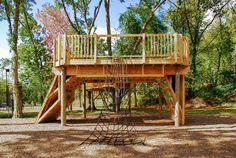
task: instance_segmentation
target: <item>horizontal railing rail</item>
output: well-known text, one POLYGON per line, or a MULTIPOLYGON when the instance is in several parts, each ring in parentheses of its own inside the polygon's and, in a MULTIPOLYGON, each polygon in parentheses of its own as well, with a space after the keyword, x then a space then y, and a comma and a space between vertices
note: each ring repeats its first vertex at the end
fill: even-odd
POLYGON ((148 59, 153 58, 157 58, 161 61, 165 60, 172 60, 174 64, 188 64, 189 60, 189 45, 188 38, 179 34, 121 34, 103 35, 99 35, 95 34, 93 35, 60 35, 58 38, 54 39, 54 55, 53 62, 54 66, 66 65, 70 64, 72 60, 80 60, 80 61, 88 59, 94 64, 96 64, 98 59, 111 58, 108 54, 108 48, 106 40, 109 38, 111 39, 112 47, 112 56, 117 56, 125 58, 140 58, 143 64, 148 59))

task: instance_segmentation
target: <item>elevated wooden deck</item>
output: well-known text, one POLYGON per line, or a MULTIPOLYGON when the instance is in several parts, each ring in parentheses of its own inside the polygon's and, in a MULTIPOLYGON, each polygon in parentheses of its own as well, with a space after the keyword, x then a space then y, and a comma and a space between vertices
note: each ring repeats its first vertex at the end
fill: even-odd
POLYGON ((188 70, 189 58, 188 39, 184 36, 177 34, 131 34, 127 35, 62 35, 55 39, 54 40, 54 56, 53 60, 54 72, 62 67, 67 67, 66 75, 74 75, 80 78, 88 79, 86 80, 97 78, 101 79, 107 76, 106 72, 104 70, 107 66, 115 63, 115 57, 119 56, 124 64, 127 64, 127 77, 132 78, 149 78, 162 77, 165 75, 176 75, 176 66, 179 66, 180 74, 185 75, 188 70), (102 48, 101 44, 106 38, 110 38, 113 42, 113 56, 108 56, 107 52, 102 48), (122 55, 125 53, 129 53, 129 55, 122 55), (139 42, 138 46, 134 49, 138 42, 139 42))
MULTIPOLYGON (((158 78, 162 80, 163 86, 162 86, 165 99, 170 108, 170 112, 175 114, 175 124, 180 125, 179 119, 184 125, 185 88, 185 76, 188 72, 189 60, 189 46, 187 37, 177 34, 137 34, 119 35, 62 35, 55 39, 54 40, 53 73, 58 77, 53 82, 46 98, 45 99, 42 110, 39 114, 37 120, 38 123, 56 119, 61 111, 61 115, 62 125, 65 125, 66 121, 65 111, 66 107, 73 102, 74 97, 69 97, 73 95, 76 87, 84 83, 105 83, 107 76, 111 74, 106 70, 114 64, 118 63, 125 66, 126 69, 123 77, 128 78, 128 83, 147 82, 155 82, 158 78), (106 39, 111 37, 112 43, 112 56, 109 56, 106 47, 106 39), (175 82, 175 87, 172 87, 170 83, 173 78, 175 82)), ((99 87, 88 87, 91 89, 99 89, 99 87)), ((112 75, 108 77, 112 79, 112 75)), ((100 86, 105 87, 105 84, 100 86)))

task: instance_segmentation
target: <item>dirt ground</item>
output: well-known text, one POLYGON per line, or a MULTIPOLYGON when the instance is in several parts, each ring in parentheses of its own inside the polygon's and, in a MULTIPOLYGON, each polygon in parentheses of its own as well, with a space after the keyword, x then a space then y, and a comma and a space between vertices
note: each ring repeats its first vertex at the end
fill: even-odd
POLYGON ((236 157, 236 116, 204 115, 187 115, 186 126, 177 128, 167 121, 157 121, 161 118, 150 116, 140 116, 136 118, 136 123, 135 123, 139 138, 145 138, 145 145, 114 146, 110 145, 100 145, 96 144, 88 145, 79 145, 88 136, 94 128, 97 121, 92 118, 86 120, 80 119, 68 121, 68 125, 65 127, 61 127, 59 122, 43 124, 34 124, 35 119, 0 119, 0 157, 18 157, 22 158, 33 157, 93 157, 151 157, 149 158, 158 157, 220 157, 236 157))

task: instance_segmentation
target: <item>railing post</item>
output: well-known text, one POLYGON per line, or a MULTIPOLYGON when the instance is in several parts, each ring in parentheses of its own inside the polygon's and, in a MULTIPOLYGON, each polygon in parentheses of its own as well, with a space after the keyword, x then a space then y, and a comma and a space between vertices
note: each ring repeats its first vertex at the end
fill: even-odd
POLYGON ((142 51, 142 62, 144 65, 145 61, 145 33, 143 33, 142 36, 142 48, 143 46, 142 51))
POLYGON ((180 62, 183 63, 183 59, 184 47, 184 42, 182 34, 178 35, 180 36, 180 46, 181 46, 180 50, 179 54, 180 52, 180 62))
POLYGON ((57 48, 58 54, 57 52, 58 58, 57 56, 58 60, 58 66, 62 65, 61 64, 61 38, 62 37, 58 36, 57 44, 58 50, 57 48))
POLYGON ((56 57, 57 53, 56 48, 57 50, 56 45, 57 47, 56 43, 56 39, 53 39, 53 52, 54 50, 53 55, 53 67, 56 67, 56 57))
POLYGON ((67 64, 67 57, 66 44, 66 34, 64 34, 63 37, 63 63, 64 65, 67 64))
POLYGON ((178 54, 178 34, 176 32, 174 36, 175 38, 175 62, 177 62, 178 54))
POLYGON ((95 33, 94 38, 94 64, 96 64, 97 56, 97 35, 95 33))

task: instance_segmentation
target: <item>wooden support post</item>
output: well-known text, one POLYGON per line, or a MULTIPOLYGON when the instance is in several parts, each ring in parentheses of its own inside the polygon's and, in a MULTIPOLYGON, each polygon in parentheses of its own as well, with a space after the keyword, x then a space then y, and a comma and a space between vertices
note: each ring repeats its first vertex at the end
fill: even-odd
POLYGON ((93 112, 95 104, 94 106, 94 100, 93 91, 91 91, 91 112, 93 112))
POLYGON ((83 117, 86 118, 86 83, 84 83, 84 97, 83 110, 83 117))
POLYGON ((66 74, 65 70, 66 72, 65 68, 62 68, 61 71, 61 88, 60 86, 61 91, 60 89, 61 93, 60 97, 61 99, 61 125, 64 126, 66 125, 66 90, 65 86, 66 80, 66 74))
POLYGON ((80 83, 79 88, 79 107, 82 107, 82 87, 80 83))
POLYGON ((181 75, 181 79, 180 83, 181 81, 180 86, 180 97, 181 101, 180 99, 181 107, 181 125, 184 125, 185 123, 185 75, 181 75))
POLYGON ((163 106, 162 108, 163 104, 163 99, 162 101, 163 96, 160 85, 158 88, 159 95, 158 96, 158 100, 160 108, 159 107, 160 114, 162 114, 163 106))
POLYGON ((89 105, 88 110, 90 107, 90 109, 92 113, 92 108, 93 110, 92 105, 92 92, 90 91, 86 92, 88 93, 88 97, 89 105))
POLYGON ((128 98, 128 102, 129 114, 131 117, 131 84, 129 84, 128 98))
POLYGON ((175 127, 179 127, 179 112, 180 108, 179 110, 180 103, 179 105, 180 91, 180 77, 179 68, 177 65, 176 69, 175 84, 175 93, 176 97, 175 110, 175 115, 174 119, 175 123, 175 127))
POLYGON ((135 107, 139 106, 137 104, 137 91, 136 86, 138 85, 134 84, 134 95, 135 107))

